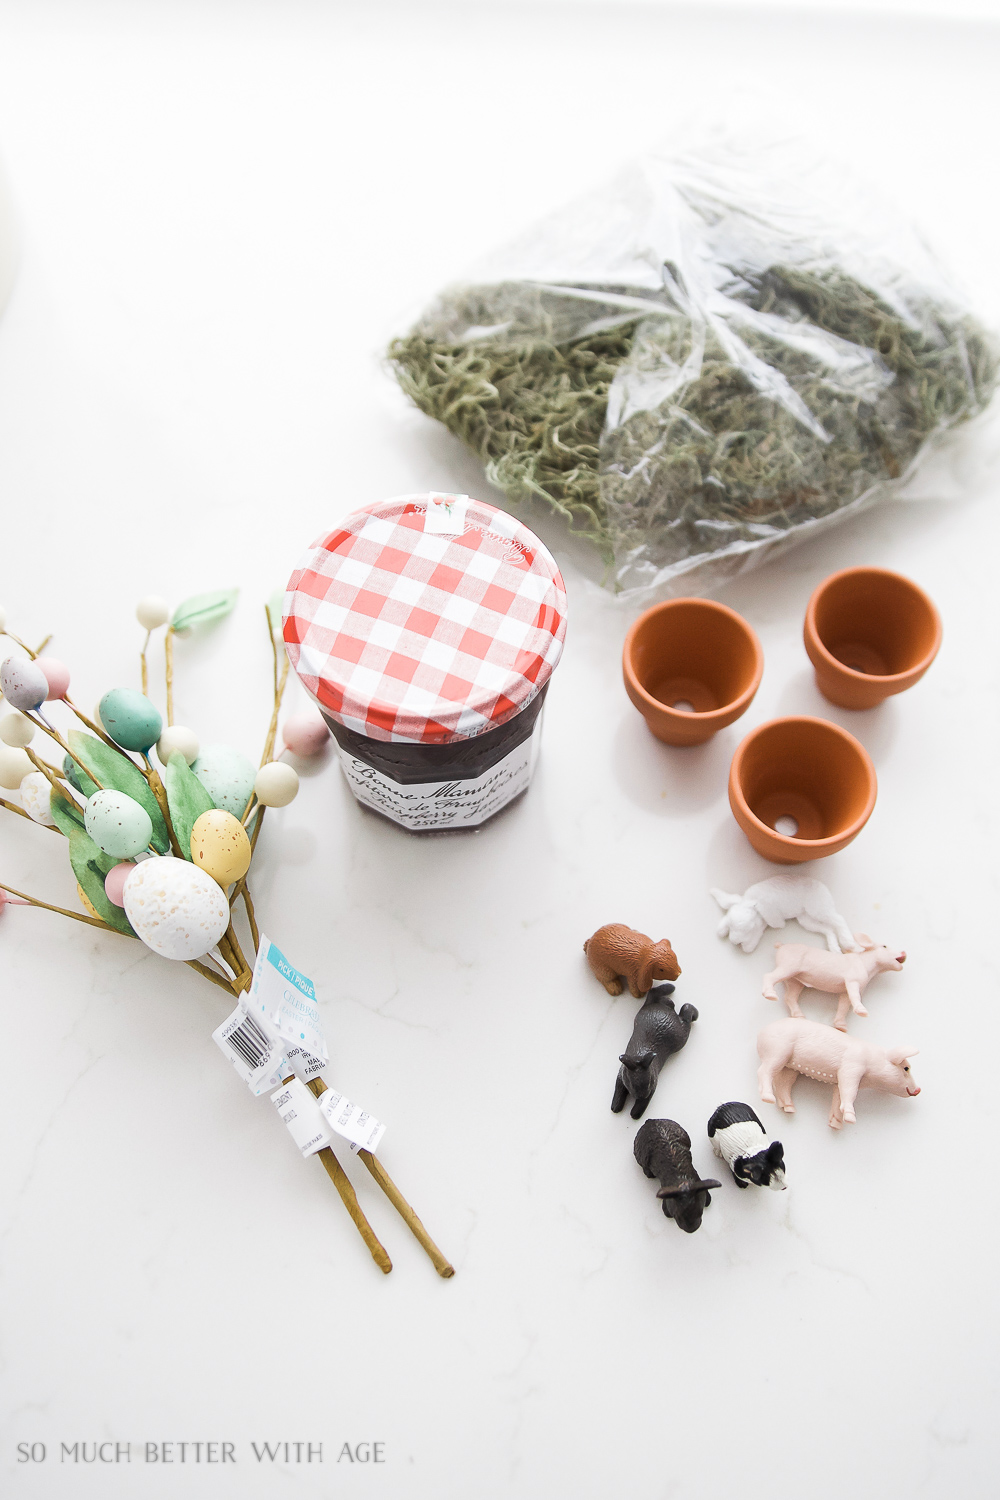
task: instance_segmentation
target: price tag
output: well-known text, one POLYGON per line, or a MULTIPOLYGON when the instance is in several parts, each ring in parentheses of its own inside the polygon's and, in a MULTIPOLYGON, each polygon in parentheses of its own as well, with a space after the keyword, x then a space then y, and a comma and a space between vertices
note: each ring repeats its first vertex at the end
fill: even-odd
POLYGON ((281 1045, 266 1034, 247 1011, 242 1002, 211 1036, 254 1095, 258 1096, 277 1087, 290 1070, 285 1064, 284 1050, 281 1045))
POLYGON ((324 1063, 329 1059, 313 982, 295 969, 276 946, 262 934, 249 995, 244 1003, 262 1031, 286 1051, 289 1045, 301 1049, 324 1063))
POLYGON ((352 1152, 363 1148, 374 1153, 387 1127, 334 1089, 328 1089, 319 1097, 318 1106, 324 1118, 336 1133, 349 1141, 352 1152))
POLYGON ((460 535, 464 532, 466 523, 466 512, 469 501, 469 496, 439 492, 431 492, 428 496, 424 527, 424 533, 443 535, 460 535))
POLYGON ((318 1102, 305 1083, 296 1078, 271 1095, 271 1100, 299 1148, 304 1157, 313 1154, 334 1141, 334 1133, 319 1108, 318 1102))

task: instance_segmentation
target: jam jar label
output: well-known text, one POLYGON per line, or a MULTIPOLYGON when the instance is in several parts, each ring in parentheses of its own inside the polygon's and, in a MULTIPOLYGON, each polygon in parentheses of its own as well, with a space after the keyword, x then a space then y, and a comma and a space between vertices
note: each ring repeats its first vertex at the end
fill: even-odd
POLYGON ((340 753, 342 768, 356 799, 412 831, 473 827, 485 822, 527 788, 537 759, 542 719, 540 715, 531 736, 478 777, 465 779, 454 778, 408 785, 397 782, 341 748, 340 753))

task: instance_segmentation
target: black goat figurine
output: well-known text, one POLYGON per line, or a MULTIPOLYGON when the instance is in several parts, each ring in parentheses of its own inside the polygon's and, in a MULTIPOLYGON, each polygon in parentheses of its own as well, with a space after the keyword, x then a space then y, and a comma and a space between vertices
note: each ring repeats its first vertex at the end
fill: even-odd
POLYGON ((675 987, 669 983, 661 983, 651 989, 636 1016, 632 1036, 625 1053, 619 1056, 621 1065, 610 1108, 616 1113, 622 1110, 629 1094, 634 1096, 631 1118, 641 1118, 654 1094, 660 1070, 668 1057, 683 1048, 688 1039, 691 1025, 699 1017, 695 1006, 684 1004, 678 1013, 671 998, 675 987))
POLYGON ((693 1165, 689 1135, 677 1122, 667 1119, 654 1119, 646 1122, 637 1133, 634 1144, 634 1156, 647 1177, 660 1180, 661 1186, 657 1195, 662 1201, 663 1213, 687 1233, 693 1233, 700 1227, 704 1211, 711 1202, 710 1190, 722 1186, 718 1180, 698 1178, 693 1165))

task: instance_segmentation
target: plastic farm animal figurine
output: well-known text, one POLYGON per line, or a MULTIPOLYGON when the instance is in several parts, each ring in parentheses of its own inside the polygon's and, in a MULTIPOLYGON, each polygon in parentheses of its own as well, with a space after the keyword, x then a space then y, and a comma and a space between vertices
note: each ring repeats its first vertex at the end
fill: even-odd
POLYGON ((725 1162, 739 1187, 744 1190, 750 1183, 775 1190, 786 1190, 783 1144, 777 1140, 769 1142, 764 1126, 752 1108, 744 1103, 734 1101, 720 1105, 709 1118, 707 1130, 715 1154, 725 1162))
POLYGON ((700 1227, 704 1211, 711 1202, 710 1190, 722 1186, 716 1179, 699 1180, 693 1165, 688 1134, 677 1122, 667 1119, 655 1119, 646 1122, 637 1133, 634 1143, 634 1156, 647 1177, 659 1180, 661 1185, 657 1197, 662 1200, 663 1213, 687 1233, 693 1233, 700 1227))
POLYGON ((740 896, 712 888, 710 892, 725 914, 716 931, 749 954, 753 953, 766 927, 781 929, 788 920, 797 920, 804 930, 822 935, 831 951, 856 951, 857 945, 844 918, 836 911, 831 893, 822 882, 804 875, 790 874, 774 876, 752 885, 740 896))
POLYGON ((778 998, 774 987, 777 982, 783 982, 785 1003, 791 1018, 802 1018, 798 1002, 802 989, 807 987, 840 996, 834 1024, 838 1030, 846 1031, 846 1019, 849 1007, 860 1016, 868 1015, 860 999, 871 979, 878 973, 901 970, 906 958, 905 950, 892 950, 860 933, 856 935, 862 950, 856 953, 833 953, 799 944, 775 944, 776 961, 774 969, 764 976, 762 990, 764 997, 773 1000, 778 998))
POLYGON ((883 1048, 851 1038, 830 1027, 802 1019, 785 1019, 767 1026, 758 1034, 757 1047, 761 1062, 757 1073, 762 1101, 776 1104, 787 1113, 795 1113, 790 1093, 797 1073, 833 1085, 829 1125, 836 1130, 855 1121, 854 1101, 860 1088, 868 1087, 902 1097, 919 1095, 921 1089, 916 1085, 907 1059, 918 1054, 914 1047, 883 1048))
POLYGON ((615 1087, 611 1107, 613 1113, 621 1111, 630 1093, 635 1097, 630 1117, 637 1119, 643 1115, 655 1091, 660 1070, 669 1056, 683 1048, 687 1042, 691 1025, 699 1017, 695 1006, 685 1003, 677 1013, 671 996, 675 990, 673 984, 660 984, 652 989, 637 1014, 631 1038, 625 1053, 620 1055, 621 1066, 615 1087))
POLYGON ((610 995, 617 996, 623 992, 621 977, 625 978, 633 998, 641 999, 655 983, 676 980, 682 972, 669 940, 665 939, 655 943, 645 935, 622 924, 609 924, 600 928, 582 945, 590 967, 610 995))

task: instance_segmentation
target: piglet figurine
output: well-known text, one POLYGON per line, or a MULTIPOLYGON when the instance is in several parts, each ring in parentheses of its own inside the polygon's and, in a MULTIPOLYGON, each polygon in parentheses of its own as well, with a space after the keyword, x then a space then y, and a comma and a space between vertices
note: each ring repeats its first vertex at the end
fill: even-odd
POLYGON ((683 1048, 687 1041, 692 1023, 698 1018, 698 1010, 690 1004, 683 1005, 678 1013, 671 998, 675 987, 671 984, 659 984, 652 989, 637 1014, 628 1048, 619 1058, 621 1064, 611 1106, 613 1113, 621 1111, 630 1093, 635 1097, 630 1117, 637 1119, 643 1115, 655 1091, 660 1069, 668 1057, 683 1048))
POLYGON ((783 1144, 776 1140, 769 1142, 763 1124, 750 1106, 738 1101, 732 1101, 718 1106, 709 1120, 707 1130, 715 1154, 726 1162, 739 1188, 744 1189, 751 1183, 775 1190, 786 1190, 783 1144))
POLYGON ((907 1059, 918 1054, 916 1048, 902 1047, 887 1049, 859 1041, 824 1025, 802 1019, 786 1019, 764 1027, 758 1035, 757 1048, 760 1059, 758 1079, 762 1101, 776 1104, 787 1113, 795 1113, 790 1093, 797 1073, 833 1085, 829 1126, 839 1130, 844 1122, 855 1123, 854 1103, 859 1089, 869 1086, 894 1095, 914 1097, 919 1094, 907 1059))
POLYGON ((700 1227, 704 1211, 711 1203, 710 1190, 722 1186, 716 1179, 699 1179, 694 1168, 690 1150, 691 1144, 688 1134, 677 1122, 666 1119, 655 1119, 646 1122, 637 1133, 634 1143, 634 1156, 647 1177, 660 1180, 661 1186, 657 1196, 662 1201, 663 1213, 687 1233, 693 1233, 700 1227))
POLYGON ((834 953, 800 944, 775 944, 776 961, 774 969, 764 976, 762 992, 765 998, 776 1000, 775 983, 784 982, 784 1002, 791 1017, 802 1018, 798 1002, 802 989, 808 987, 840 996, 834 1024, 838 1030, 846 1031, 846 1019, 849 1007, 860 1016, 868 1015, 860 999, 872 977, 883 972, 901 970, 906 958, 906 951, 877 944, 863 932, 856 935, 862 951, 854 953, 834 953))

